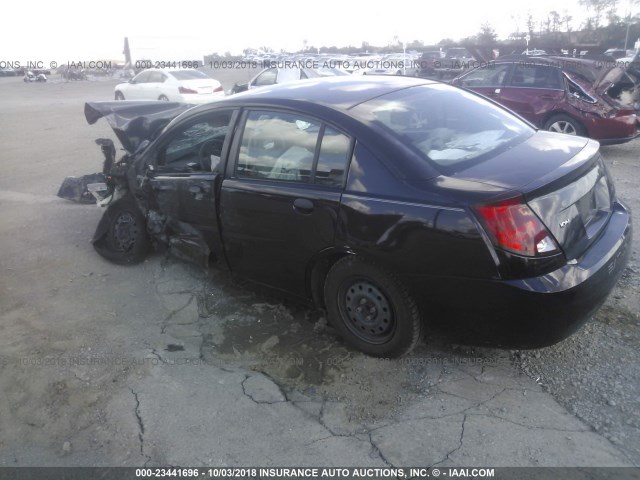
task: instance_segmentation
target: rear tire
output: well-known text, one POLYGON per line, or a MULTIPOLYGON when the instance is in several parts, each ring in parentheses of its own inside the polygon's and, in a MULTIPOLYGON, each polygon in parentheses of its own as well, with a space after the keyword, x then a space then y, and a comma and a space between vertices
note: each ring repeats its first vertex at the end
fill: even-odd
POLYGON ((338 260, 327 273, 324 289, 324 298, 328 313, 333 325, 345 341, 366 354, 379 357, 398 357, 409 353, 421 338, 422 324, 417 305, 405 288, 392 274, 356 256, 351 255, 338 260))
POLYGON ((163 95, 162 95, 157 99, 160 101, 166 101, 168 102, 169 100, 167 96, 163 95))
POLYGON ((557 133, 563 133, 569 135, 586 136, 586 130, 582 124, 571 117, 563 114, 559 114, 551 117, 545 124, 543 128, 546 130, 557 133))

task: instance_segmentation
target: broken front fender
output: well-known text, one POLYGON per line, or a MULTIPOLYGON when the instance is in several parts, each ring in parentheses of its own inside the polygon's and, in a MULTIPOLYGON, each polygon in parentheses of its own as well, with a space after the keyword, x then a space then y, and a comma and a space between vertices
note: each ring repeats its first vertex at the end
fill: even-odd
POLYGON ((95 203, 103 198, 103 193, 107 190, 105 174, 101 173, 96 173, 77 177, 66 177, 61 185, 57 194, 58 197, 77 202, 86 204, 95 203))

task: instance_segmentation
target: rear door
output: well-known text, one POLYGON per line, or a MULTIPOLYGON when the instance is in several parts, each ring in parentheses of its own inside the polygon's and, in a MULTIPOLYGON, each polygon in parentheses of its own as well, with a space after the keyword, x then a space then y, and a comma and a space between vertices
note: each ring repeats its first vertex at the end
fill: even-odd
POLYGON ((302 296, 306 296, 307 267, 314 256, 323 249, 333 246, 338 212, 352 145, 351 138, 338 130, 318 120, 297 113, 263 110, 255 110, 244 113, 242 133, 236 136, 221 193, 220 212, 224 245, 227 259, 232 270, 250 279, 302 296))
POLYGON ((556 104, 563 100, 565 93, 564 86, 559 68, 549 66, 523 62, 517 62, 514 66, 505 86, 501 91, 496 100, 520 115, 537 126, 541 127, 548 113, 553 111, 556 104))
POLYGON ((216 196, 224 171, 224 160, 229 149, 231 137, 230 133, 238 114, 232 110, 219 110, 199 116, 175 128, 164 142, 158 146, 155 155, 155 163, 148 172, 154 207, 160 214, 162 222, 167 224, 168 242, 177 252, 201 265, 207 266, 211 252, 218 258, 222 252, 216 209, 216 196))

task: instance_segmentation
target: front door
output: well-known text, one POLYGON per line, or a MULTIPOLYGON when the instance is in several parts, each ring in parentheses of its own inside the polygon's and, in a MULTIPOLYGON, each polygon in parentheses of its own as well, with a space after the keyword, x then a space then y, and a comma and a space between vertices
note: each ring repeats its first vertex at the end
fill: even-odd
POLYGON ((222 179, 224 168, 224 160, 230 144, 230 130, 236 118, 234 111, 225 110, 207 113, 175 128, 164 143, 155 151, 155 163, 149 171, 149 180, 155 207, 166 227, 167 241, 179 256, 186 257, 206 266, 212 258, 222 255, 222 250, 216 210, 216 192, 222 179))

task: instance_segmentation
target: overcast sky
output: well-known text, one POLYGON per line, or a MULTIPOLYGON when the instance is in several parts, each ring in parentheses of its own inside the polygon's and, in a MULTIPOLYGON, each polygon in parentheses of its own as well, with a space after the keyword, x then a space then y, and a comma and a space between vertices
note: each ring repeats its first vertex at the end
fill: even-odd
POLYGON ((363 40, 375 45, 387 45, 396 35, 403 41, 421 40, 426 43, 434 43, 443 38, 459 39, 476 34, 483 22, 489 22, 501 38, 505 38, 512 32, 526 30, 526 21, 529 11, 539 21, 551 10, 574 16, 574 30, 585 18, 584 10, 576 0, 490 0, 467 2, 452 0, 437 2, 394 0, 376 4, 362 1, 334 0, 313 1, 307 0, 236 0, 187 0, 170 2, 122 0, 111 0, 91 3, 66 1, 38 2, 20 0, 5 3, 2 8, 4 14, 0 34, 0 60, 58 61, 111 59, 122 60, 123 38, 129 37, 133 59, 170 60, 202 59, 205 54, 228 51, 237 54, 247 47, 269 46, 275 49, 296 50, 302 48, 306 39, 310 46, 359 46, 363 40))

